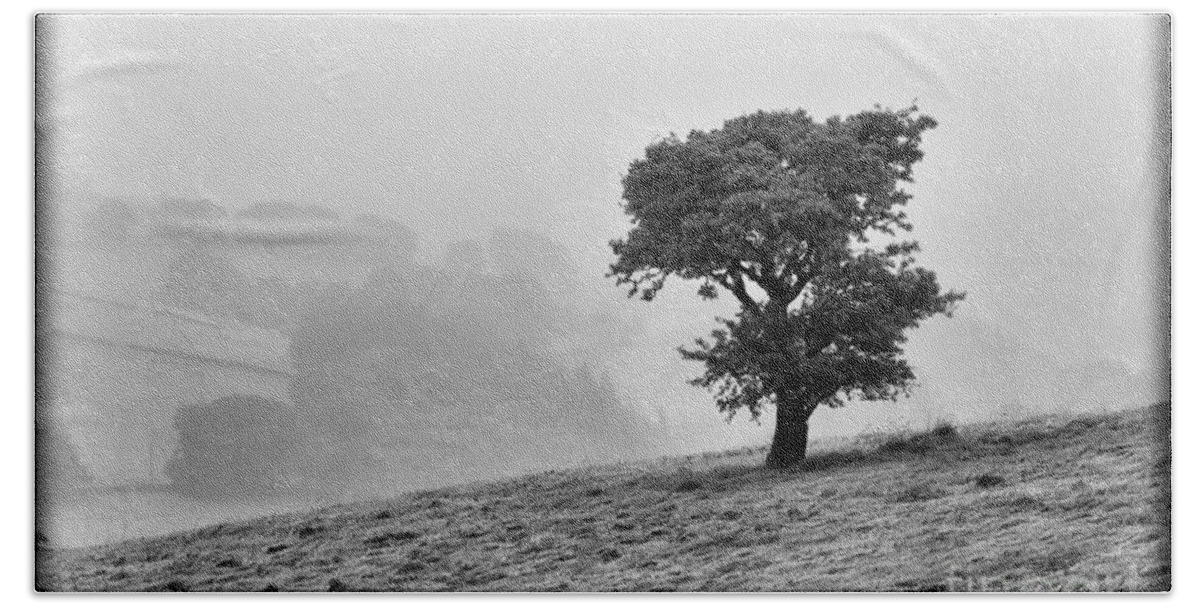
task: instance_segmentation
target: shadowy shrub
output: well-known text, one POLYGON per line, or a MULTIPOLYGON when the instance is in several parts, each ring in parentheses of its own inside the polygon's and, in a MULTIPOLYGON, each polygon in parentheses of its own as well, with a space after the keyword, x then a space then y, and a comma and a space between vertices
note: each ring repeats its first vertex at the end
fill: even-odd
POLYGON ((180 409, 175 416, 175 427, 180 438, 176 450, 166 469, 166 473, 176 491, 199 497, 226 497, 267 495, 280 493, 299 483, 307 444, 291 409, 281 402, 253 395, 233 395, 207 403, 189 405, 180 409))
POLYGON ((950 421, 940 421, 930 430, 926 434, 930 436, 945 439, 957 438, 960 435, 957 429, 950 421))
POLYGON ((906 433, 893 436, 886 440, 877 450, 881 454, 895 455, 908 453, 917 454, 925 454, 960 442, 960 435, 956 427, 947 422, 940 422, 933 428, 927 431, 919 433, 906 433))

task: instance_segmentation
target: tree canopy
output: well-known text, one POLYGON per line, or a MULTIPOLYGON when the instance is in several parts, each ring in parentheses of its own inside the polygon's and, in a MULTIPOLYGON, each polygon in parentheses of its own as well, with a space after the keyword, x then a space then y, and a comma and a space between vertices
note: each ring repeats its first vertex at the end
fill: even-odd
POLYGON ((872 400, 894 398, 905 391, 915 377, 903 355, 904 331, 934 314, 948 313, 965 294, 941 290, 934 272, 914 265, 918 244, 895 236, 913 229, 903 209, 912 196, 900 186, 913 181, 912 166, 923 158, 922 135, 937 123, 912 107, 896 111, 877 108, 847 117, 816 122, 803 111, 758 112, 728 121, 719 130, 691 132, 684 140, 673 135, 646 148, 646 157, 633 162, 624 180, 624 208, 634 224, 625 238, 610 242, 617 259, 608 273, 633 296, 652 301, 671 276, 699 281, 698 295, 715 299, 723 288, 737 298, 742 310, 692 349, 680 349, 685 358, 705 363, 705 373, 694 382, 714 391, 720 410, 730 415, 744 407, 754 417, 773 404, 778 414, 775 442, 767 464, 784 467, 804 460, 808 418, 819 404, 841 405, 848 396, 872 400), (872 237, 888 241, 880 248, 867 246, 872 237))

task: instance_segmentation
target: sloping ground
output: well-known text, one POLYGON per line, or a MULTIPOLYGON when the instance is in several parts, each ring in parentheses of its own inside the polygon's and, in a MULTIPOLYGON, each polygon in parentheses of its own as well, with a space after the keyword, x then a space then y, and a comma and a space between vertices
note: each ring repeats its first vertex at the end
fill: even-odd
POLYGON ((1170 588, 1168 405, 1072 419, 1046 418, 957 430, 947 426, 919 435, 864 437, 817 446, 805 470, 782 472, 762 470, 763 449, 540 474, 499 483, 478 484, 207 528, 188 533, 80 550, 39 550, 37 587, 43 590, 112 591, 358 591, 1162 591, 1170 588))

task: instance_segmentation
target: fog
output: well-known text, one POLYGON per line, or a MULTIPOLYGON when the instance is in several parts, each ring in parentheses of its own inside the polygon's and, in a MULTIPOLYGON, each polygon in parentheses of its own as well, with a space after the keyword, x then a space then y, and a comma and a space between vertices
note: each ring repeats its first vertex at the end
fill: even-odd
MULTIPOLYGON (((816 437, 1027 415, 1128 408, 1168 398, 1169 208, 1168 29, 1162 16, 1045 14, 1033 16, 872 15, 666 16, 54 16, 38 19, 38 163, 39 279, 42 287, 225 318, 269 333, 238 332, 260 368, 292 374, 269 395, 299 420, 301 454, 314 455, 295 499, 201 501, 153 494, 143 511, 167 528, 268 510, 565 466, 765 443, 773 420, 723 419, 706 393, 686 383, 699 372, 675 352, 735 310, 731 297, 705 303, 677 279, 652 304, 630 299, 604 275, 613 258, 607 243, 629 227, 620 207, 621 176, 650 143, 760 109, 803 108, 818 118, 915 103, 940 124, 926 139, 909 209, 923 265, 935 270, 943 286, 969 294, 951 319, 934 319, 913 331, 906 349, 920 383, 909 399, 818 411, 812 428, 816 437), (209 216, 180 220, 182 207, 209 216)), ((85 391, 63 398, 81 434, 60 433, 95 478, 126 488, 164 479, 114 473, 125 464, 93 434, 122 433, 113 404, 85 391)), ((91 506, 62 508, 56 541, 70 544, 112 515, 107 494, 91 506)), ((46 346, 39 328, 42 378, 48 383, 104 354, 76 354, 69 344, 46 346)), ((82 325, 132 327, 94 307, 82 325)), ((68 318, 42 290, 42 319, 68 318)), ((179 449, 174 438, 146 456, 163 461, 179 449)), ((152 526, 90 540, 158 530, 152 526)), ((165 417, 161 435, 177 432, 165 417)))

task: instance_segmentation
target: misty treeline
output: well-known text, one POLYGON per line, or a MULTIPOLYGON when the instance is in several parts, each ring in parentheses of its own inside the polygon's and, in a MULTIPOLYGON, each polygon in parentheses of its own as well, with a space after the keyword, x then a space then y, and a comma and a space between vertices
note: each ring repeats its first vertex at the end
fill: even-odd
MULTIPOLYGON (((333 465, 386 479, 396 473, 431 483, 636 455, 650 432, 625 409, 611 380, 589 365, 603 353, 571 353, 570 346, 611 347, 601 325, 589 325, 575 305, 580 294, 572 294, 566 259, 559 247, 531 232, 498 233, 485 248, 470 240, 452 245, 440 266, 421 265, 403 257, 392 258, 356 289, 330 288, 308 291, 299 303, 292 343, 292 358, 297 376, 290 395, 308 426, 325 431, 319 454, 333 456, 333 465)), ((326 473, 335 478, 342 473, 335 468, 326 473)))
MULTIPOLYGON (((159 213, 185 220, 168 225, 166 240, 177 253, 167 257, 160 284, 151 287, 162 304, 278 330, 287 336, 293 376, 285 400, 236 393, 208 403, 182 403, 175 421, 181 439, 167 472, 179 490, 200 495, 298 490, 347 494, 390 493, 400 486, 432 486, 531 470, 640 457, 656 451, 650 422, 629 407, 601 364, 629 346, 636 322, 604 308, 606 299, 592 294, 566 247, 530 229, 495 229, 487 238, 451 242, 440 255, 423 256, 417 235, 398 220, 371 215, 343 221, 327 208, 276 203, 247 207, 216 234, 202 220, 225 217, 223 209, 203 201, 164 203, 159 213), (276 269, 262 271, 263 251, 276 269)), ((139 219, 128 205, 109 202, 93 211, 104 221, 90 223, 101 240, 128 238, 139 219)))

